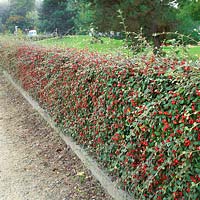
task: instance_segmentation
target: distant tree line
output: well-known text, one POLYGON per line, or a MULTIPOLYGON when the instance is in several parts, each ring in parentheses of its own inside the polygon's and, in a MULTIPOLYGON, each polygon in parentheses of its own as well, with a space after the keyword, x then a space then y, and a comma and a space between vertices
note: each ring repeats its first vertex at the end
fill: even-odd
POLYGON ((35 24, 37 16, 35 8, 35 0, 10 0, 9 3, 9 5, 5 5, 5 8, 0 17, 1 19, 1 27, 2 27, 0 31, 2 32, 4 31, 13 32, 15 28, 15 26, 17 26, 21 29, 24 30, 29 27, 30 28, 34 27, 37 24, 35 24))
MULTIPOLYGON (((142 26, 144 34, 147 38, 152 38, 152 34, 173 31, 179 31, 186 34, 192 34, 192 36, 197 38, 199 37, 198 33, 192 32, 193 29, 199 29, 200 25, 200 0, 122 0, 43 0, 40 7, 36 7, 36 0, 10 0, 10 5, 5 12, 0 12, 1 31, 6 30, 13 32, 15 26, 19 26, 22 30, 27 29, 35 28, 42 32, 51 33, 55 31, 62 35, 70 33, 83 34, 87 33, 90 28, 94 28, 101 32, 115 31, 120 32, 124 31, 124 25, 126 26, 126 31, 131 32, 138 32, 142 26), (122 25, 122 20, 119 16, 118 10, 120 10, 124 19, 124 23, 122 25)), ((154 42, 158 42, 165 36, 161 35, 156 37, 154 42)))

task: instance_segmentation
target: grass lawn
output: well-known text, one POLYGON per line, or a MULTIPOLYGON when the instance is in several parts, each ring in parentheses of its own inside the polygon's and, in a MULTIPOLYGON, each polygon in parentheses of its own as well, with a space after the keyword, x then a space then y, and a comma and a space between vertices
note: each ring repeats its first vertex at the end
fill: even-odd
POLYGON ((193 46, 189 45, 186 47, 186 51, 185 51, 182 49, 178 47, 173 47, 167 46, 169 47, 163 47, 163 51, 165 51, 167 53, 174 54, 172 53, 177 53, 178 55, 182 54, 182 55, 184 54, 189 57, 197 59, 200 59, 200 46, 193 46))
POLYGON ((68 36, 61 38, 54 38, 37 41, 37 43, 45 46, 49 46, 65 48, 72 48, 83 49, 87 49, 90 51, 95 51, 101 53, 107 54, 108 53, 126 53, 129 51, 125 49, 123 45, 123 41, 121 40, 112 39, 108 38, 101 38, 103 42, 102 44, 100 41, 96 43, 91 43, 92 39, 90 36, 78 35, 74 35, 76 36, 68 36))
POLYGON ((189 47, 189 52, 190 54, 198 57, 199 59, 200 57, 200 46, 193 46, 189 47))
MULTIPOLYGON (((74 36, 66 36, 62 38, 53 38, 36 41, 37 44, 44 46, 50 47, 65 48, 69 48, 86 49, 93 52, 97 52, 105 54, 123 55, 127 56, 132 54, 131 50, 129 50, 124 47, 124 43, 123 40, 119 40, 107 38, 102 38, 103 43, 99 42, 91 44, 92 39, 90 36, 82 35, 76 35, 74 36)), ((187 49, 188 53, 191 58, 200 59, 200 46, 193 46, 189 45, 187 49)), ((173 47, 167 46, 169 47, 164 47, 163 50, 167 53, 174 55, 176 50, 180 50, 181 51, 177 54, 179 55, 182 50, 173 47)), ((0 40, 4 40, 9 41, 18 39, 20 39, 13 36, 8 36, 0 35, 0 40)))
MULTIPOLYGON (((54 38, 37 41, 37 43, 46 46, 50 46, 62 48, 70 48, 87 49, 90 51, 95 51, 101 53, 108 54, 106 53, 119 54, 131 54, 131 51, 126 49, 125 48, 122 40, 119 40, 107 38, 102 38, 103 42, 104 43, 100 43, 100 42, 92 44, 91 41, 92 40, 90 36, 77 35, 75 36, 68 36, 61 38, 54 38)), ((188 52, 191 57, 199 59, 200 57, 200 46, 188 46, 188 52)), ((163 51, 169 52, 173 54, 174 48, 169 47, 165 47, 163 51)))

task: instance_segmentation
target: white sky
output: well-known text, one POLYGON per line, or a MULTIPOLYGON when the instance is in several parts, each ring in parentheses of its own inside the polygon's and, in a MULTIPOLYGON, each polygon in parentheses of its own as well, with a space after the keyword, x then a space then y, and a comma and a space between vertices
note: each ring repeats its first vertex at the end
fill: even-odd
MULTIPOLYGON (((0 0, 0 4, 4 3, 8 4, 9 0, 0 0)), ((36 0, 36 2, 41 2, 43 0, 36 0)))
POLYGON ((7 4, 8 2, 8 0, 0 0, 1 5, 3 3, 7 4))

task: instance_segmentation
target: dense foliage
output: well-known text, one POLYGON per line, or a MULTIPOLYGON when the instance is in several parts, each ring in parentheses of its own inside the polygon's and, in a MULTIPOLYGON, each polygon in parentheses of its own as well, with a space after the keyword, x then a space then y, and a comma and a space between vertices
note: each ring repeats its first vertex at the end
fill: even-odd
POLYGON ((57 0, 59 1, 51 0, 44 0, 41 8, 39 14, 40 20, 40 24, 39 26, 41 31, 51 33, 55 31, 55 30, 60 34, 67 34, 69 30, 73 28, 74 25, 73 18, 75 14, 75 8, 71 7, 69 7, 69 1, 63 0, 57 0))
POLYGON ((1 65, 20 82, 24 89, 38 101, 43 108, 47 111, 66 134, 69 134, 80 144, 86 147, 118 181, 123 189, 131 193, 135 199, 199 199, 200 189, 200 75, 199 63, 191 63, 183 60, 162 58, 153 56, 139 58, 132 60, 126 60, 119 57, 110 57, 73 49, 62 50, 49 50, 27 46, 17 46, 13 47, 4 45, 1 49, 1 65))
POLYGON ((198 41, 200 40, 199 28, 200 16, 200 1, 193 0, 188 2, 186 3, 188 4, 183 4, 181 8, 177 14, 178 26, 178 30, 186 35, 190 35, 195 39, 198 41), (196 29, 198 31, 193 31, 196 29))
POLYGON ((2 22, 4 25, 4 29, 13 33, 15 29, 15 26, 18 26, 21 30, 30 29, 34 27, 34 20, 32 16, 31 18, 30 16, 31 12, 33 17, 33 11, 35 10, 35 0, 10 0, 8 8, 5 11, 5 13, 2 13, 2 22))
POLYGON ((22 30, 35 28, 42 33, 52 33, 56 31, 60 34, 74 33, 79 34, 88 33, 88 30, 92 27, 101 32, 111 32, 109 31, 123 32, 125 27, 121 25, 122 20, 119 18, 118 9, 123 13, 124 20, 126 27, 126 31, 131 32, 138 32, 142 27, 144 32, 145 37, 153 41, 156 46, 160 46, 161 41, 169 36, 165 34, 152 38, 152 33, 159 33, 171 31, 178 31, 186 35, 190 35, 199 41, 200 35, 196 32, 192 30, 197 29, 199 32, 200 12, 200 0, 153 0, 142 0, 138 1, 134 0, 112 0, 108 1, 102 0, 40 0, 10 0, 10 6, 2 9, 0 7, 0 32, 10 31, 12 34, 16 25, 22 30))

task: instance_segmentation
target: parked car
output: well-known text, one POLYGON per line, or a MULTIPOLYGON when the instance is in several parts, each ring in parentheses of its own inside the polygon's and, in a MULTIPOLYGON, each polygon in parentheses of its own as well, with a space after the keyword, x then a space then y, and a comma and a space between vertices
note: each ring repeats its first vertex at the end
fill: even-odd
POLYGON ((29 38, 30 37, 33 37, 37 36, 37 31, 35 30, 30 30, 28 33, 29 38))

